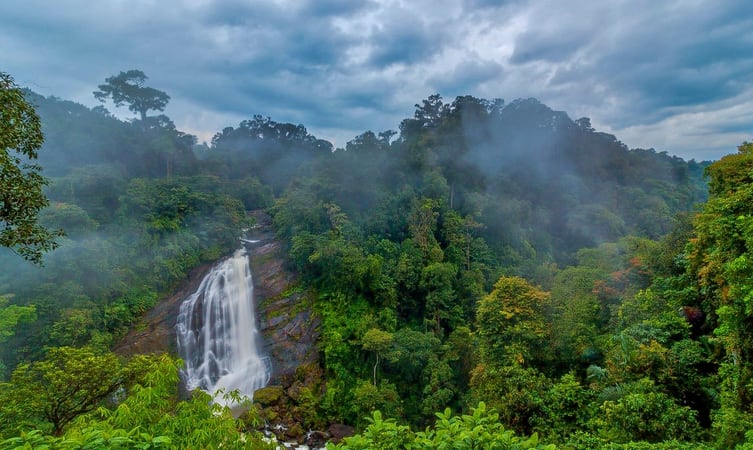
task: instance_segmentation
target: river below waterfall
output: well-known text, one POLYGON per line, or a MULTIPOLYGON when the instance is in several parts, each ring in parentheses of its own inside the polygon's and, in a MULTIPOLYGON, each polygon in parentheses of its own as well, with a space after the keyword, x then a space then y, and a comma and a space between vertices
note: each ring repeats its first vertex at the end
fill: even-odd
MULTIPOLYGON (((255 390, 265 387, 270 378, 271 370, 269 359, 260 354, 260 337, 255 314, 253 281, 246 248, 238 250, 230 257, 216 264, 203 280, 196 292, 184 300, 181 305, 176 327, 179 353, 185 362, 184 375, 186 384, 189 390, 200 388, 214 395, 222 388, 225 392, 236 390, 252 399, 255 390)), ((220 396, 215 400, 226 405, 233 402, 223 400, 220 396)))

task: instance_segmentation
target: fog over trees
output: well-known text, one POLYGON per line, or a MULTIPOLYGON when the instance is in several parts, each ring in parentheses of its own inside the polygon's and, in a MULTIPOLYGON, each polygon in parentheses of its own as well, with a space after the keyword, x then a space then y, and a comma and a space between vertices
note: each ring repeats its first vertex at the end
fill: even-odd
POLYGON ((116 356, 111 349, 196 268, 231 254, 258 209, 268 213, 305 306, 320 323, 319 361, 299 372, 290 406, 301 430, 323 430, 333 424, 353 425, 357 434, 329 448, 453 448, 674 449, 747 448, 753 444, 753 310, 750 293, 753 276, 753 145, 746 143, 716 162, 687 161, 652 149, 629 149, 617 137, 594 129, 589 118, 573 119, 531 97, 514 100, 429 96, 394 130, 365 130, 340 149, 312 134, 304 125, 279 122, 260 113, 221 130, 205 145, 161 114, 171 96, 147 85, 144 72, 131 70, 107 78, 93 95, 138 114, 131 120, 119 120, 101 106, 93 108, 18 88, 10 77, 2 75, 0 238, 0 403, 0 448, 270 448, 259 430, 276 419, 259 402, 238 418, 201 391, 187 397, 179 394, 179 362, 175 355, 116 356), (24 212, 29 229, 16 226, 19 209, 24 212))

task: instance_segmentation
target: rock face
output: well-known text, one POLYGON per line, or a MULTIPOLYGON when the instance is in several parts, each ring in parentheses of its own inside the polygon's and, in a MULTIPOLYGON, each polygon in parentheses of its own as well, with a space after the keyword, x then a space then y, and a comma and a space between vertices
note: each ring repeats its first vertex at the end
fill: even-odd
POLYGON ((330 437, 329 441, 336 444, 341 442, 345 437, 353 436, 355 433, 355 428, 351 426, 343 424, 333 424, 329 426, 328 431, 330 437))
POLYGON ((151 310, 147 312, 140 322, 133 326, 123 339, 114 348, 115 353, 126 356, 149 353, 169 353, 177 356, 177 338, 175 328, 180 307, 184 299, 195 292, 203 279, 211 269, 212 264, 204 264, 192 270, 187 278, 172 295, 162 300, 151 310))
MULTIPOLYGON (((256 225, 250 230, 244 244, 249 248, 250 262, 253 276, 257 315, 264 342, 263 352, 270 357, 273 369, 271 385, 291 385, 298 366, 316 364, 318 360, 317 342, 319 322, 311 313, 311 299, 301 290, 297 289, 295 274, 286 268, 286 256, 281 243, 275 238, 271 225, 271 218, 263 211, 255 211, 250 214, 256 219, 256 225)), ((177 340, 175 328, 180 307, 184 299, 196 291, 203 278, 211 270, 211 263, 196 268, 174 294, 159 302, 157 306, 146 314, 140 323, 133 327, 115 348, 116 353, 127 355, 146 353, 168 353, 177 354, 177 340)))
POLYGON ((283 385, 270 385, 255 392, 253 400, 259 418, 269 425, 267 430, 273 432, 279 440, 285 441, 293 439, 304 444, 305 430, 311 430, 324 429, 325 424, 318 413, 318 399, 323 393, 323 381, 321 371, 317 364, 299 366, 293 376, 291 383, 283 385))
MULTIPOLYGON (((287 258, 282 243, 275 239, 270 217, 262 211, 255 211, 250 214, 256 219, 256 225, 248 231, 242 242, 248 249, 253 278, 257 317, 264 344, 263 353, 270 358, 273 372, 268 387, 256 391, 254 399, 261 418, 272 426, 272 430, 281 441, 292 440, 302 443, 309 441, 318 446, 330 435, 325 432, 306 432, 306 430, 326 428, 317 415, 317 399, 323 394, 324 384, 316 345, 319 335, 319 319, 312 314, 312 298, 297 283, 296 275, 286 267, 287 258)), ((117 345, 115 351, 123 355, 146 353, 177 353, 176 325, 181 303, 197 290, 202 280, 212 268, 212 264, 207 264, 195 269, 175 293, 159 302, 117 345)))
POLYGON ((273 373, 269 384, 278 384, 285 385, 291 383, 299 366, 318 363, 318 353, 316 342, 319 336, 319 321, 311 312, 312 300, 304 291, 298 288, 295 276, 285 265, 287 260, 282 244, 273 237, 270 217, 261 211, 254 211, 253 215, 257 224, 248 234, 249 240, 259 242, 246 244, 250 250, 250 262, 253 275, 260 329, 264 339, 265 346, 263 352, 270 357, 273 367, 273 373))

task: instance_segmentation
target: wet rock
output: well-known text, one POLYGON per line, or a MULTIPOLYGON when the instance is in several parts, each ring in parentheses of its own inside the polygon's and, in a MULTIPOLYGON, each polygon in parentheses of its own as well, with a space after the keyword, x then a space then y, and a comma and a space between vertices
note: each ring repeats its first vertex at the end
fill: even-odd
POLYGON ((132 356, 137 354, 164 353, 177 354, 177 338, 175 326, 182 302, 187 297, 196 292, 202 280, 211 269, 214 264, 208 263, 191 270, 188 276, 172 294, 159 302, 154 308, 147 312, 141 320, 133 326, 114 348, 114 352, 123 356, 132 356))
MULTIPOLYGON (((270 424, 269 430, 282 442, 290 439, 302 442, 308 429, 321 429, 326 426, 318 416, 317 401, 324 389, 323 374, 319 364, 319 354, 316 344, 319 337, 320 320, 312 313, 313 297, 299 286, 296 275, 290 268, 284 245, 275 238, 270 217, 262 211, 255 211, 251 213, 258 225, 248 231, 244 244, 249 250, 249 259, 253 277, 255 303, 260 332, 263 338, 263 353, 269 357, 273 373, 268 387, 256 391, 254 397, 259 419, 270 424)), ((212 264, 206 264, 194 270, 184 284, 170 297, 159 302, 117 347, 119 353, 125 355, 155 352, 166 352, 177 354, 177 340, 175 328, 180 307, 183 300, 195 292, 205 275, 211 270, 212 264)))
POLYGON ((355 435, 355 428, 351 426, 343 424, 333 424, 329 426, 328 431, 330 437, 330 441, 334 443, 338 443, 342 441, 345 437, 349 437, 355 435))
POLYGON ((304 389, 303 383, 299 381, 295 381, 286 391, 288 397, 295 402, 297 402, 300 400, 301 394, 304 389))
POLYGON ((264 388, 254 391, 253 402, 257 403, 263 407, 270 406, 277 404, 280 400, 283 394, 283 386, 268 386, 264 388))
MULTIPOLYGON (((287 256, 282 243, 275 238, 271 217, 263 211, 253 211, 249 214, 254 217, 257 225, 248 231, 247 238, 243 245, 247 245, 253 276, 255 298, 260 329, 264 342, 263 352, 270 357, 273 372, 270 383, 279 385, 285 380, 292 380, 299 366, 318 362, 318 351, 316 345, 319 334, 319 320, 311 315, 312 300, 301 290, 297 288, 297 277, 287 264, 287 256)), ((115 353, 126 356, 147 353, 166 353, 177 354, 177 340, 175 326, 182 301, 195 292, 206 274, 210 271, 213 264, 209 263, 192 270, 189 276, 172 295, 162 300, 139 321, 115 347, 115 353)))
POLYGON ((253 211, 253 215, 258 226, 249 231, 248 238, 258 242, 248 245, 253 278, 260 328, 265 344, 263 351, 271 358, 273 371, 271 383, 282 384, 294 377, 296 370, 299 366, 318 362, 318 351, 316 345, 319 334, 319 320, 311 314, 312 299, 302 290, 298 288, 296 274, 289 269, 287 255, 282 243, 275 238, 271 225, 271 218, 263 211, 253 211))
POLYGON ((285 431, 285 435, 286 439, 291 440, 297 440, 301 438, 301 437, 305 435, 305 431, 303 429, 301 425, 296 423, 291 426, 290 428, 285 431))
POLYGON ((324 447, 326 444, 329 438, 328 434, 324 432, 314 430, 306 433, 302 443, 310 447, 317 448, 324 447))

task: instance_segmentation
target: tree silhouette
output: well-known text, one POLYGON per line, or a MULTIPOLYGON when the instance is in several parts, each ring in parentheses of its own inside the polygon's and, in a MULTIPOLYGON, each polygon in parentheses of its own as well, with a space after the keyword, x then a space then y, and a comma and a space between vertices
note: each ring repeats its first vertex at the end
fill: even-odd
POLYGON ((130 70, 126 72, 121 72, 117 75, 109 77, 105 79, 106 83, 98 86, 99 90, 93 92, 95 97, 103 103, 110 97, 117 107, 127 104, 130 111, 140 114, 141 120, 145 120, 147 111, 152 110, 163 111, 170 99, 169 95, 162 91, 149 87, 143 85, 148 78, 141 70, 130 70))

